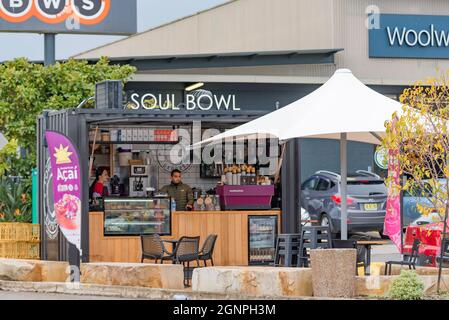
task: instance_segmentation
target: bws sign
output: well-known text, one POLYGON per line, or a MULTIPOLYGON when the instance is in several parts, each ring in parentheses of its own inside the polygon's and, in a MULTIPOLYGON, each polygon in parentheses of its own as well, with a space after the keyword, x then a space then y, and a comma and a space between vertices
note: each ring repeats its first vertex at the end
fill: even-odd
POLYGON ((20 0, 0 0, 0 15, 2 19, 14 23, 19 23, 27 20, 33 16, 46 23, 53 24, 60 23, 64 21, 69 17, 73 15, 83 24, 97 24, 104 20, 108 14, 110 6, 110 1, 106 0, 20 0))
POLYGON ((0 0, 0 31, 72 33, 120 34, 131 34, 137 32, 136 15, 136 0, 0 0))
POLYGON ((411 15, 380 14, 377 16, 379 23, 379 28, 374 28, 369 30, 369 56, 374 58, 379 57, 402 58, 449 58, 449 16, 411 15))

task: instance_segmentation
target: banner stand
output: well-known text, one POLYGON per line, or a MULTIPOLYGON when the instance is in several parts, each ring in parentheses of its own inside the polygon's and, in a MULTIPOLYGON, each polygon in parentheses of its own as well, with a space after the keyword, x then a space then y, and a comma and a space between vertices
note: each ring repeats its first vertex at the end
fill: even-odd
POLYGON ((79 160, 79 152, 77 148, 70 138, 61 133, 47 130, 45 134, 51 165, 53 179, 53 197, 56 219, 60 229, 68 244, 68 260, 70 267, 70 282, 75 283, 80 283, 81 245, 81 234, 83 194, 83 188, 81 172, 81 163, 79 160))

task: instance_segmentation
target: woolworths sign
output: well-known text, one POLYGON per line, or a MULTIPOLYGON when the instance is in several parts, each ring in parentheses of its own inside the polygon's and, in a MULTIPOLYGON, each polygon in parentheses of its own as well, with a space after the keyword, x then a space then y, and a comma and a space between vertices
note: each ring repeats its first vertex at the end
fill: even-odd
POLYGON ((374 58, 378 57, 403 58, 434 58, 449 59, 449 16, 411 15, 381 14, 375 17, 380 23, 369 30, 369 56, 374 58))

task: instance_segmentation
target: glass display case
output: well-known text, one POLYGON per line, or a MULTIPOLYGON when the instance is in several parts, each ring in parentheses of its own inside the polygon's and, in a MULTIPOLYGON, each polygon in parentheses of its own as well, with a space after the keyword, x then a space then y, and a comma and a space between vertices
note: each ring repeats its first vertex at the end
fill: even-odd
POLYGON ((104 236, 137 236, 150 234, 171 235, 171 219, 170 198, 154 198, 150 199, 142 198, 104 198, 104 236))

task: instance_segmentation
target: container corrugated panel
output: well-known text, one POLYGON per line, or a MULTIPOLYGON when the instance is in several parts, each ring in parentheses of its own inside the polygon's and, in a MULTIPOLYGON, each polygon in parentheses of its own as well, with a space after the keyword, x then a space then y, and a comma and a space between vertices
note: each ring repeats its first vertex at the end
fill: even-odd
POLYGON ((367 19, 366 8, 375 8, 380 14, 441 15, 449 15, 449 2, 445 0, 394 0, 335 0, 332 5, 334 12, 334 47, 345 48, 336 55, 336 65, 340 68, 350 68, 356 77, 365 83, 370 84, 395 85, 412 85, 416 81, 437 74, 437 68, 444 70, 449 69, 449 59, 419 59, 397 58, 369 58, 368 30, 365 24, 367 19))
POLYGON ((43 239, 41 247, 41 259, 48 259, 67 260, 67 243, 64 237, 58 236, 58 251, 57 256, 48 257, 48 250, 46 238, 45 213, 46 210, 44 202, 47 200, 44 193, 44 185, 43 185, 45 170, 48 159, 48 152, 46 146, 44 145, 45 137, 44 139, 45 130, 50 130, 60 132, 67 135, 68 129, 68 110, 58 112, 50 111, 47 117, 41 116, 38 120, 38 157, 39 179, 39 203, 39 207, 42 239, 43 239))

